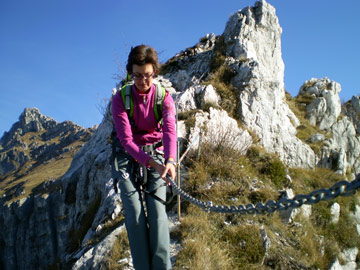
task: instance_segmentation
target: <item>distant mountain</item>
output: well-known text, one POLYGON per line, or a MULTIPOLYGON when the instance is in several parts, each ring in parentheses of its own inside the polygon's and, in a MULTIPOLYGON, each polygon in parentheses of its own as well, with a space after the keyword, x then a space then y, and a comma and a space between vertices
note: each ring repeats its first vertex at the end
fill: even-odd
POLYGON ((94 131, 91 129, 85 129, 70 121, 59 123, 49 117, 42 115, 37 108, 26 108, 20 116, 19 121, 14 124, 9 132, 5 132, 3 136, 0 140, 0 196, 6 201, 10 201, 14 198, 20 198, 30 194, 33 190, 39 190, 36 185, 41 185, 46 181, 54 181, 63 175, 69 167, 72 159, 76 153, 91 137, 94 131))

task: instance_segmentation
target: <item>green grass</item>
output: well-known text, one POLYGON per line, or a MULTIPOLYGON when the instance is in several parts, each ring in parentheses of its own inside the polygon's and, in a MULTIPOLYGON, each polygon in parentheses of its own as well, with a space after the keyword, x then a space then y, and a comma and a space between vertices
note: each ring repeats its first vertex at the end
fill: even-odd
POLYGON ((231 81, 232 78, 235 74, 227 66, 223 65, 214 70, 209 80, 203 83, 207 85, 211 84, 215 88, 217 93, 219 94, 221 98, 220 107, 226 111, 231 117, 236 118, 236 112, 238 101, 238 94, 235 88, 232 86, 231 81))

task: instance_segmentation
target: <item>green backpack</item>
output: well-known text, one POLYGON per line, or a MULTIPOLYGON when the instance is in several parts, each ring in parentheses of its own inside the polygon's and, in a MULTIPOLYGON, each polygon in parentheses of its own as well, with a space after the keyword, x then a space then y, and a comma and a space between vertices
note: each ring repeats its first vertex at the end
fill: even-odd
MULTIPOLYGON (((125 84, 121 89, 121 94, 125 109, 129 118, 130 123, 132 127, 135 127, 135 122, 134 124, 133 117, 134 105, 132 97, 132 84, 125 84)), ((154 105, 153 107, 156 120, 160 123, 162 122, 162 107, 165 96, 165 88, 160 85, 161 84, 155 83, 156 90, 155 91, 154 105)))

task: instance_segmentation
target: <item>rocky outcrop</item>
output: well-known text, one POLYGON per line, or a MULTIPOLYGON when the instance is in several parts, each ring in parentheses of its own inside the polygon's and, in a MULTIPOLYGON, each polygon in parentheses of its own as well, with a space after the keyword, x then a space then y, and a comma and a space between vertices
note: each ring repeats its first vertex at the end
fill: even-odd
POLYGON ((268 151, 276 153, 288 166, 311 168, 315 167, 315 156, 311 148, 299 140, 296 136, 296 128, 299 121, 284 101, 285 97, 284 84, 284 66, 281 54, 281 42, 280 37, 282 31, 273 7, 264 1, 255 3, 255 7, 248 7, 234 14, 228 21, 224 34, 224 39, 227 46, 226 54, 231 67, 238 73, 232 80, 232 84, 240 90, 238 109, 240 118, 245 124, 250 129, 258 136, 262 144, 268 151))
POLYGON ((165 77, 170 80, 175 88, 179 91, 185 91, 189 87, 195 84, 197 80, 194 83, 194 78, 200 79, 205 77, 209 73, 210 69, 210 63, 213 55, 213 51, 216 42, 216 38, 214 34, 207 34, 207 35, 201 39, 200 43, 197 44, 191 48, 187 48, 186 50, 181 52, 168 61, 165 72, 166 72, 165 77))
POLYGON ((360 97, 358 96, 353 96, 351 100, 347 102, 343 105, 342 109, 344 112, 344 114, 348 116, 351 120, 356 130, 357 134, 360 134, 360 97))
POLYGON ((359 163, 360 149, 360 137, 357 129, 358 123, 358 98, 353 96, 352 100, 343 106, 344 116, 339 117, 342 110, 339 94, 341 90, 340 84, 326 77, 321 79, 312 78, 304 83, 300 88, 299 95, 306 95, 312 98, 311 102, 306 107, 306 116, 310 123, 320 130, 324 130, 331 133, 331 138, 325 139, 325 136, 322 140, 324 145, 317 157, 317 166, 335 170, 338 174, 345 175, 350 172, 353 179, 360 171, 359 163))
POLYGON ((210 108, 210 112, 202 112, 196 113, 195 118, 195 126, 191 129, 189 138, 192 142, 197 134, 201 134, 202 143, 212 144, 216 146, 223 146, 235 149, 244 154, 252 144, 253 141, 248 131, 239 128, 237 122, 233 119, 229 117, 225 111, 210 108), (201 131, 205 128, 206 131, 201 131))
POLYGON ((309 95, 314 97, 313 101, 306 107, 306 116, 309 120, 312 125, 318 126, 320 130, 329 130, 334 123, 336 123, 337 119, 341 112, 341 106, 339 94, 341 90, 341 87, 339 83, 332 81, 326 77, 322 79, 317 79, 313 78, 305 82, 301 87, 299 91, 299 95, 309 95))
MULTIPOLYGON (((312 149, 296 137, 296 128, 299 124, 299 120, 284 101, 285 95, 283 78, 284 74, 284 65, 281 55, 281 42, 280 38, 282 30, 279 24, 274 8, 265 1, 258 1, 255 6, 240 10, 231 16, 221 37, 213 38, 213 35, 209 35, 203 40, 212 39, 211 45, 197 53, 196 49, 189 57, 182 53, 171 59, 170 74, 164 74, 173 84, 176 89, 182 91, 179 104, 181 111, 199 108, 197 93, 204 91, 201 80, 208 78, 210 70, 218 54, 223 54, 223 64, 233 73, 231 83, 238 92, 238 118, 243 122, 245 127, 252 131, 259 138, 261 143, 267 150, 278 154, 283 162, 290 166, 296 167, 315 168, 315 155, 312 149), (178 68, 175 73, 174 67, 178 68), (187 60, 187 64, 183 64, 187 60)), ((201 47, 201 42, 193 48, 201 47)), ((215 105, 218 99, 214 97, 215 105)))

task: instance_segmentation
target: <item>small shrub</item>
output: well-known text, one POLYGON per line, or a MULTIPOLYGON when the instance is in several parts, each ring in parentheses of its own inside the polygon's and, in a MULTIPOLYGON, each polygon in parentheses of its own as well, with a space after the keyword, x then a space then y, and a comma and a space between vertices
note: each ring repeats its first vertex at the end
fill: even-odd
POLYGON ((187 134, 189 134, 191 130, 191 128, 194 128, 196 123, 195 114, 199 111, 195 110, 190 110, 192 111, 183 112, 178 114, 178 119, 180 120, 184 120, 185 125, 187 134))
POLYGON ((286 169, 282 162, 279 159, 276 158, 269 160, 266 162, 261 170, 262 173, 267 175, 271 180, 277 188, 283 187, 286 183, 286 169))
POLYGON ((247 196, 252 204, 257 204, 255 203, 261 202, 266 203, 268 200, 273 199, 274 199, 274 194, 268 189, 261 189, 253 191, 247 196))
POLYGON ((279 158, 272 154, 267 153, 265 150, 259 147, 250 147, 248 150, 246 155, 250 160, 252 164, 258 171, 261 174, 265 177, 270 179, 276 188, 280 188, 286 184, 286 168, 283 164, 279 159, 279 158))
POLYGON ((328 226, 331 222, 331 218, 330 207, 332 203, 333 202, 319 202, 313 206, 312 213, 312 219, 313 223, 317 226, 322 227, 328 226))
POLYGON ((226 45, 223 36, 219 36, 216 38, 215 47, 214 45, 213 55, 210 64, 210 72, 214 72, 215 71, 221 66, 224 64, 226 52, 226 45))

